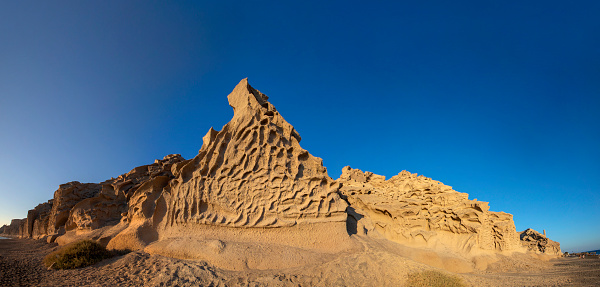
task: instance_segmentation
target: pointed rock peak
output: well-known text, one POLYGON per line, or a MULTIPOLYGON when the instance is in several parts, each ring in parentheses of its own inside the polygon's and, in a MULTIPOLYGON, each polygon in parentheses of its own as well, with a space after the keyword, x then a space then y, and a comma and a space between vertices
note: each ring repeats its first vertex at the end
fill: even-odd
POLYGON ((203 138, 203 145, 201 146, 208 146, 215 138, 218 133, 218 131, 214 130, 212 126, 207 133, 203 138))
POLYGON ((239 127, 245 128, 253 121, 259 121, 263 125, 272 124, 280 128, 288 139, 293 138, 300 143, 301 137, 291 124, 288 123, 278 112, 273 105, 268 102, 269 97, 250 86, 246 78, 240 81, 231 93, 227 96, 229 104, 234 110, 234 115, 232 120, 226 126, 232 129, 239 127))
POLYGON ((251 87, 248 82, 247 78, 240 81, 234 89, 228 96, 229 105, 234 109, 234 116, 247 111, 251 111, 262 106, 268 108, 268 97, 257 90, 251 87))
POLYGON ((346 222, 346 203, 338 196, 339 185, 329 177, 321 159, 311 155, 299 145, 300 137, 291 124, 286 121, 268 101, 268 97, 252 88, 244 78, 228 96, 229 103, 234 109, 234 117, 219 132, 211 128, 203 139, 204 143, 197 156, 182 168, 179 177, 171 187, 172 194, 168 219, 168 225, 173 227, 182 226, 189 223, 233 227, 287 227, 302 223, 346 222))

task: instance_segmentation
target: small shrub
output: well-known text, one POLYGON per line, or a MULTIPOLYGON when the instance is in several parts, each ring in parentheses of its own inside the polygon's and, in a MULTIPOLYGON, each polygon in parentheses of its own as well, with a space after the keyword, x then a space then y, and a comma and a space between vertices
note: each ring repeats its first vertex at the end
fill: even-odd
POLYGON ((462 279, 456 276, 448 275, 444 273, 437 271, 429 270, 421 272, 409 274, 408 280, 405 286, 409 286, 438 287, 461 287, 466 286, 462 279))
POLYGON ((66 245, 64 247, 49 254, 44 259, 44 263, 48 268, 61 269, 71 269, 89 266, 97 263, 105 259, 112 257, 116 254, 107 250, 101 245, 94 241, 88 240, 84 240, 66 245))

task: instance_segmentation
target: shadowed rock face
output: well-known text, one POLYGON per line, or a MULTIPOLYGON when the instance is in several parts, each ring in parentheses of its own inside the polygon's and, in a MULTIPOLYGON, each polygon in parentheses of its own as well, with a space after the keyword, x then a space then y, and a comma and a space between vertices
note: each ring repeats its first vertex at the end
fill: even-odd
POLYGON ((522 245, 526 247, 530 251, 543 254, 550 255, 555 255, 559 256, 563 253, 560 248, 560 244, 547 238, 546 236, 530 228, 519 233, 522 245))
POLYGON ((76 181, 60 185, 59 189, 55 191, 52 209, 49 220, 49 224, 47 234, 54 234, 59 233, 59 231, 66 223, 69 218, 70 213, 72 209, 76 204, 85 199, 97 196, 101 189, 101 184, 87 183, 83 184, 79 182, 76 181))
POLYGON ((487 202, 468 199, 468 194, 455 191, 451 187, 429 178, 404 171, 386 181, 384 176, 345 167, 339 181, 343 184, 342 193, 354 209, 354 224, 356 224, 356 232, 368 233, 376 233, 388 239, 402 243, 452 249, 461 253, 480 250, 503 251, 514 250, 520 247, 519 240, 511 215, 503 212, 491 212, 487 202))
POLYGON ((27 218, 23 219, 12 219, 10 225, 3 225, 0 229, 0 234, 5 235, 21 237, 28 237, 27 232, 27 218))
POLYGON ((28 212, 27 222, 28 230, 28 237, 38 238, 47 234, 48 226, 53 204, 53 200, 48 201, 48 202, 40 204, 33 209, 28 212))

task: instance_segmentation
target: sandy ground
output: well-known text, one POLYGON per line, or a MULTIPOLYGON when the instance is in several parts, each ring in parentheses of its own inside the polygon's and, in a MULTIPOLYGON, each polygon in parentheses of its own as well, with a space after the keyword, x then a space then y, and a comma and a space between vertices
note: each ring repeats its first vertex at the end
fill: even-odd
POLYGON ((598 257, 583 259, 575 258, 561 258, 544 261, 535 260, 524 254, 516 263, 515 260, 503 260, 491 266, 485 271, 468 274, 463 274, 463 278, 473 286, 600 286, 600 260, 598 257))
MULTIPOLYGON (((30 240, 8 239, 0 241, 0 286, 403 286, 408 274, 433 268, 416 262, 396 254, 386 246, 365 243, 365 252, 340 255, 318 265, 280 270, 252 271, 227 271, 216 268, 205 262, 175 259, 138 252, 134 252, 107 260, 90 267, 73 270, 47 270, 42 263, 43 256, 58 248, 55 244, 47 244, 42 241, 30 240)), ((473 286, 600 286, 600 258, 581 259, 577 258, 562 258, 544 262, 524 255, 519 260, 505 258, 493 264, 485 271, 457 275, 473 286)))

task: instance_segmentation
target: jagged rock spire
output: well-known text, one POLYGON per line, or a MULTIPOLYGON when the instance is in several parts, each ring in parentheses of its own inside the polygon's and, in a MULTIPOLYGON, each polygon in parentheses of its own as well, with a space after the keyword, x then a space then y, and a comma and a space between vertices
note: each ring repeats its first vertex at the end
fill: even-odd
POLYGON ((175 172, 178 177, 171 183, 172 194, 168 210, 168 226, 192 223, 210 225, 236 227, 274 227, 291 226, 304 222, 318 222, 345 221, 347 204, 339 197, 338 192, 340 185, 328 176, 321 159, 311 155, 299 145, 301 137, 268 101, 268 97, 249 85, 247 79, 243 79, 227 97, 230 105, 234 110, 234 117, 219 132, 211 128, 203 139, 203 145, 196 157, 175 172))

